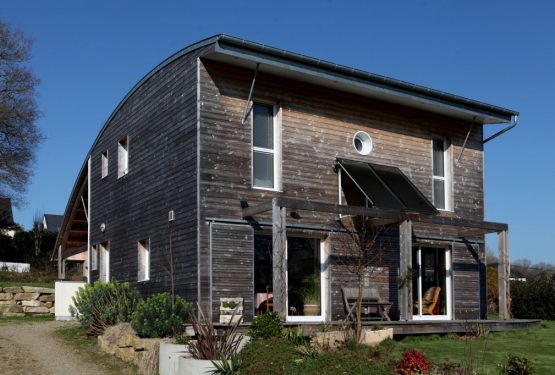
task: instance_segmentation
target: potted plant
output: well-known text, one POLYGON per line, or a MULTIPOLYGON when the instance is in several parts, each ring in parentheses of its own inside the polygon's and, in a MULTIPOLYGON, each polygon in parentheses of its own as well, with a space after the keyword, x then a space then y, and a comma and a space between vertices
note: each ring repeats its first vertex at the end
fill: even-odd
POLYGON ((220 298, 220 324, 226 324, 230 322, 239 322, 242 320, 243 310, 243 298, 238 297, 236 298, 220 298))
POLYGON ((316 275, 308 275, 301 281, 301 287, 299 290, 299 294, 303 301, 304 308, 303 306, 304 315, 313 316, 320 315, 321 306, 320 305, 320 296, 321 292, 320 283, 320 278, 316 275))

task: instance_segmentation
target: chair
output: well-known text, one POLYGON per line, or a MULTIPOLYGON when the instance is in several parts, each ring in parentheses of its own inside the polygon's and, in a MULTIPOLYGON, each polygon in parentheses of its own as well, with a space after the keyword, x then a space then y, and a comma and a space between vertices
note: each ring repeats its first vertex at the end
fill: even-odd
MULTIPOLYGON (((439 287, 430 287, 425 293, 422 298, 422 315, 439 315, 439 299, 441 288, 439 287)), ((414 302, 414 306, 418 310, 418 302, 414 302)))
POLYGON ((272 287, 271 285, 267 285, 266 288, 266 301, 265 299, 266 311, 274 311, 273 310, 273 298, 272 287))

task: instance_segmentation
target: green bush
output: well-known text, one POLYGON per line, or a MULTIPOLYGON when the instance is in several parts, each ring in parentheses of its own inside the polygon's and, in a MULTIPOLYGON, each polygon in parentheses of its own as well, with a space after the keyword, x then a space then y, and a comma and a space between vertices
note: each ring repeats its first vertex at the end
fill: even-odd
POLYGON ((507 360, 505 363, 498 365, 501 375, 530 375, 535 373, 532 363, 528 359, 524 357, 520 357, 512 354, 508 354, 507 360))
POLYGON ((70 308, 71 315, 77 319, 86 330, 87 334, 97 336, 102 334, 106 327, 122 322, 129 322, 132 314, 136 307, 140 297, 138 291, 127 283, 121 283, 114 281, 105 283, 98 281, 93 284, 86 284, 84 288, 80 288, 73 298, 72 296, 73 304, 70 308))
POLYGON ((555 320, 555 275, 551 275, 546 273, 541 273, 531 277, 526 281, 515 281, 511 282, 511 299, 512 313, 515 318, 542 319, 549 320, 555 320))
POLYGON ((253 321, 249 329, 249 334, 253 339, 262 338, 280 337, 282 334, 282 327, 281 320, 278 313, 269 311, 263 314, 256 317, 253 321))
POLYGON ((166 292, 152 295, 147 300, 141 300, 132 316, 132 325, 136 332, 142 337, 153 338, 172 337, 180 335, 184 330, 184 324, 193 310, 193 305, 179 296, 175 296, 175 300, 172 304, 171 294, 166 292))

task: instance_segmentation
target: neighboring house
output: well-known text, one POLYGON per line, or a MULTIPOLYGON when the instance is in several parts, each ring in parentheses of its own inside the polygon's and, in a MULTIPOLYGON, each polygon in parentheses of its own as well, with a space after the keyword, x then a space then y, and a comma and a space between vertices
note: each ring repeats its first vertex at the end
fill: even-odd
POLYGON ((216 315, 221 297, 244 297, 245 320, 251 320, 264 296, 273 292, 273 307, 286 321, 320 321, 344 319, 345 313, 341 287, 353 286, 354 278, 341 261, 342 249, 332 222, 341 215, 363 215, 390 229, 386 258, 367 273, 377 270, 365 283, 379 287, 380 298, 393 304, 390 315, 399 320, 486 318, 485 233, 499 233, 501 318, 508 318, 508 275, 507 224, 484 221, 484 183, 483 178, 484 126, 507 123, 514 127, 518 112, 224 35, 220 35, 195 43, 162 62, 135 85, 110 116, 92 145, 72 191, 56 245, 61 277, 66 259, 79 255, 85 259, 84 275, 89 281, 113 279, 132 282, 144 294, 170 290, 172 281, 176 292, 189 300, 198 300, 216 315), (310 277, 319 283, 320 311, 306 314, 296 291, 302 282, 310 277), (440 287, 439 304, 432 314, 420 314, 428 289, 440 287), (414 270, 412 282, 398 282, 414 270))
POLYGON ((43 227, 43 229, 53 232, 58 232, 60 229, 64 217, 63 215, 45 214, 44 214, 42 223, 43 227))
POLYGON ((11 198, 0 197, 0 222, 1 230, 0 228, 2 234, 13 238, 15 234, 15 230, 13 228, 14 224, 12 207, 11 198))

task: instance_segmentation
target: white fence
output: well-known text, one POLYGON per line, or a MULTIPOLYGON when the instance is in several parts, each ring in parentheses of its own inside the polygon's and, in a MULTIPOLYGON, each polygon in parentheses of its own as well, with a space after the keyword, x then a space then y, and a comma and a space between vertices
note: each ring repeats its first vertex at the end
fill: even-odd
POLYGON ((0 262, 0 271, 21 272, 29 272, 30 270, 30 264, 28 263, 20 263, 4 262, 0 262))

